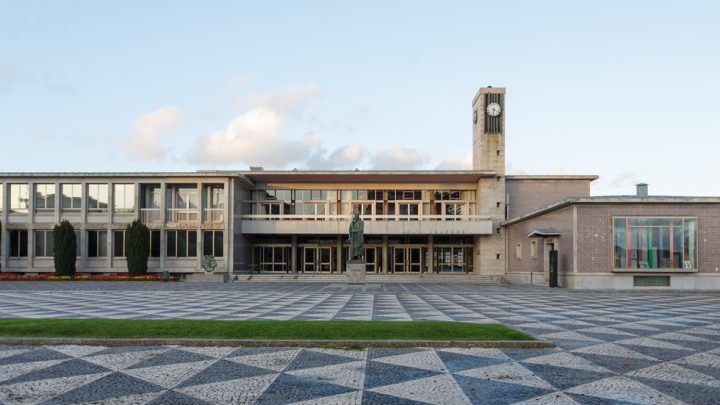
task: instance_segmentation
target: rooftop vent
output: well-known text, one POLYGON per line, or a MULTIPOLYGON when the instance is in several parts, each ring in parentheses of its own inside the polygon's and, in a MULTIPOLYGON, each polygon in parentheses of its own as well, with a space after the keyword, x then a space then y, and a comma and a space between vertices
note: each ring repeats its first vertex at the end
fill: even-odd
POLYGON ((644 183, 640 183, 636 185, 636 196, 639 197, 648 197, 648 184, 644 183))
POLYGON ((255 172, 264 171, 264 167, 262 166, 250 166, 250 171, 255 172))

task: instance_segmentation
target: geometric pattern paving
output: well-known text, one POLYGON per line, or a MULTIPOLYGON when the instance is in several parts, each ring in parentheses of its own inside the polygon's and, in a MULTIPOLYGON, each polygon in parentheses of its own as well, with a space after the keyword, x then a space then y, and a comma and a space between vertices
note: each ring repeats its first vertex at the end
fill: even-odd
POLYGON ((375 290, 318 284, 229 285, 169 283, 153 291, 125 283, 88 284, 67 283, 1 283, 0 288, 0 317, 68 317, 269 319, 442 319, 475 322, 499 321, 556 343, 555 349, 368 349, 360 352, 328 349, 148 347, 112 348, 82 346, 0 347, 0 403, 99 403, 198 404, 210 403, 437 404, 709 404, 720 403, 720 293, 575 291, 491 286, 407 285, 395 286, 385 285, 375 290))

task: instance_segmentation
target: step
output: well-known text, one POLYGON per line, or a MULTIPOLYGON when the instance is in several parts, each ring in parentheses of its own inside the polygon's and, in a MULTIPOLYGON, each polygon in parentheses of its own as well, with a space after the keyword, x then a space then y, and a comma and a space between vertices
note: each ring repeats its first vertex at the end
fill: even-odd
MULTIPOLYGON (((465 274, 424 274, 420 275, 416 274, 368 274, 366 277, 366 282, 371 283, 461 283, 484 284, 502 284, 502 276, 465 274)), ((243 274, 234 276, 234 281, 247 282, 316 282, 343 283, 347 280, 345 274, 308 274, 302 273, 298 274, 286 273, 277 274, 265 273, 259 274, 243 274)))

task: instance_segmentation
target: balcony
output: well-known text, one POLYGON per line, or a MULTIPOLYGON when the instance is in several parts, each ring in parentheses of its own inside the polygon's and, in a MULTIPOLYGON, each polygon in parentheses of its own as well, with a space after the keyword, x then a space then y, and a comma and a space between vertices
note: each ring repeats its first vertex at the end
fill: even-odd
MULTIPOLYGON (((473 215, 367 215, 361 217, 364 222, 365 235, 382 235, 386 234, 403 235, 425 234, 442 235, 487 235, 493 233, 492 219, 488 217, 473 215)), ((351 220, 351 216, 345 215, 242 215, 242 233, 252 234, 346 234, 351 220)))
POLYGON ((153 224, 162 223, 162 208, 140 208, 140 218, 143 223, 148 224, 153 224))
POLYGON ((203 215, 202 220, 204 224, 211 223, 224 223, 224 214, 225 208, 210 208, 203 210, 203 215))
POLYGON ((197 223, 199 216, 199 212, 197 208, 168 208, 167 211, 167 222, 172 223, 197 223))

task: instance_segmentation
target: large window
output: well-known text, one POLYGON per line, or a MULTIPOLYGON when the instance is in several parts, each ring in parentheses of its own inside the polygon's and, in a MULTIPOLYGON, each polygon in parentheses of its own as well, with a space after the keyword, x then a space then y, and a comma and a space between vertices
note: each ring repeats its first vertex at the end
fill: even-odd
POLYGON ((10 257, 28 257, 28 230, 10 230, 10 257))
POLYGON ((107 257, 107 231, 87 231, 88 241, 88 257, 107 257))
POLYGON ((223 257, 223 231, 203 231, 203 255, 212 255, 215 257, 223 257))
POLYGON ((95 211, 97 212, 106 211, 108 207, 108 184, 87 184, 87 206, 89 211, 95 211))
POLYGON ((4 197, 4 186, 1 182, 0 184, 0 212, 2 212, 3 211, 5 206, 4 197))
POLYGON ((113 233, 113 257, 125 257, 125 230, 114 230, 113 233))
POLYGON ((113 203, 114 201, 114 211, 119 212, 124 212, 133 211, 135 207, 135 184, 114 184, 113 192, 114 194, 113 203))
POLYGON ((54 240, 53 231, 49 230, 42 230, 38 231, 35 231, 35 257, 54 257, 54 240))
POLYGON ((10 184, 10 212, 21 213, 28 213, 29 197, 29 193, 28 184, 10 184))
POLYGON ((171 230, 166 232, 166 257, 173 257, 182 258, 187 257, 197 257, 197 231, 171 230))
POLYGON ((48 210, 53 210, 55 207, 55 184, 35 184, 35 210, 39 211, 48 210))
POLYGON ((630 218, 613 218, 614 252, 614 267, 618 269, 697 269, 697 218, 670 218, 630 217, 630 218))
POLYGON ((150 238, 150 252, 149 256, 152 258, 160 258, 160 232, 162 231, 156 230, 149 230, 150 238))
POLYGON ((62 204, 61 206, 63 210, 79 210, 81 207, 81 184, 61 184, 62 196, 62 204))

